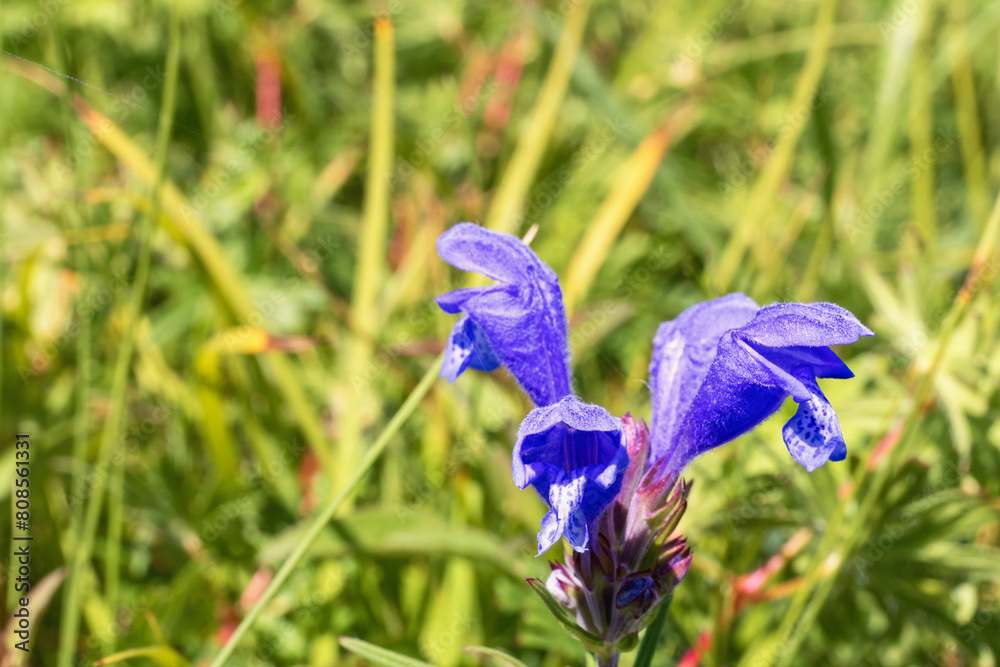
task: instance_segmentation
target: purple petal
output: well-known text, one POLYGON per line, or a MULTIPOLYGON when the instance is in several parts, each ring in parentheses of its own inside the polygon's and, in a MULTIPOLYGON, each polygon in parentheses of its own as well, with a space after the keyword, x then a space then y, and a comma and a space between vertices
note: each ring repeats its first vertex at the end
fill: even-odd
POLYGON ((566 470, 609 461, 614 457, 621 442, 622 427, 621 420, 612 416, 603 407, 582 403, 576 396, 570 396, 555 404, 534 409, 525 418, 520 426, 514 450, 513 475, 515 483, 522 489, 530 483, 528 468, 538 463, 545 463, 566 470))
POLYGON ((450 314, 457 314, 462 312, 462 305, 471 298, 482 292, 484 288, 478 287, 460 289, 441 295, 435 298, 436 302, 443 311, 450 314))
POLYGON ((629 462, 621 421, 599 406, 583 404, 576 397, 568 396, 556 404, 534 409, 522 422, 514 448, 512 464, 512 477, 519 489, 531 485, 549 503, 551 510, 543 521, 539 539, 539 554, 548 549, 562 533, 577 551, 586 550, 591 527, 618 493, 629 462))
POLYGON ((587 478, 580 474, 574 474, 572 479, 567 480, 564 475, 562 479, 555 479, 550 486, 548 497, 548 501, 556 517, 561 532, 576 551, 581 552, 586 551, 589 537, 588 520, 583 510, 587 483, 587 478))
POLYGON ((692 306, 684 311, 674 320, 661 324, 656 334, 650 370, 650 384, 652 399, 651 432, 651 456, 655 459, 663 455, 677 439, 682 423, 715 358, 720 338, 724 332, 740 327, 750 321, 760 308, 751 298, 739 293, 736 293, 692 306))
POLYGON ((748 343, 756 352, 780 366, 787 369, 794 374, 796 369, 809 369, 815 377, 826 378, 848 379, 854 377, 853 373, 841 359, 828 347, 811 347, 795 346, 783 348, 769 348, 752 342, 748 343))
POLYGON ((543 518, 541 522, 541 529, 537 536, 537 541, 538 555, 544 553, 557 542, 562 533, 562 529, 556 515, 555 510, 550 510, 543 518))
POLYGON ((558 279, 555 273, 546 265, 540 261, 531 249, 515 236, 493 231, 472 223, 460 223, 453 226, 437 239, 437 253, 448 263, 464 271, 476 272, 502 283, 516 284, 525 280, 527 274, 538 273, 536 279, 556 283, 558 279))
POLYGON ((761 363, 762 359, 750 353, 749 347, 734 338, 734 332, 727 332, 720 342, 717 355, 690 409, 685 417, 677 438, 668 454, 672 463, 669 467, 674 470, 680 470, 694 457, 735 438, 756 426, 776 411, 788 395, 789 380, 798 382, 774 367, 761 363))
POLYGON ((760 345, 778 348, 794 346, 821 347, 852 343, 860 337, 873 335, 869 329, 860 323, 854 315, 845 309, 834 304, 821 302, 808 304, 792 303, 777 303, 762 308, 753 320, 741 330, 742 336, 760 345))
POLYGON ((536 405, 549 405, 570 394, 572 390, 566 330, 566 320, 558 278, 533 252, 516 237, 484 229, 470 223, 462 223, 451 228, 438 239, 438 252, 445 260, 461 269, 479 272, 502 282, 496 286, 457 290, 437 298, 438 304, 447 312, 467 314, 484 333, 495 356, 511 373, 536 405))
POLYGON ((452 382, 468 367, 489 371, 493 370, 499 366, 499 362, 488 341, 485 334, 479 326, 467 316, 462 316, 455 324, 449 337, 441 370, 440 375, 452 382))
POLYGON ((813 397, 809 400, 800 402, 796 415, 785 424, 781 433, 789 452, 795 460, 811 472, 830 460, 839 461, 846 458, 846 445, 834 410, 816 384, 812 381, 813 397))
POLYGON ((731 295, 690 308, 674 321, 660 327, 650 376, 654 403, 652 438, 654 456, 668 460, 667 471, 680 470, 693 458, 748 431, 773 414, 789 395, 800 403, 799 414, 785 427, 784 436, 792 456, 810 471, 828 461, 846 458, 846 449, 835 414, 815 382, 816 377, 852 378, 853 374, 828 346, 849 343, 872 333, 849 312, 833 304, 775 304, 748 314, 752 302, 742 295, 731 295))

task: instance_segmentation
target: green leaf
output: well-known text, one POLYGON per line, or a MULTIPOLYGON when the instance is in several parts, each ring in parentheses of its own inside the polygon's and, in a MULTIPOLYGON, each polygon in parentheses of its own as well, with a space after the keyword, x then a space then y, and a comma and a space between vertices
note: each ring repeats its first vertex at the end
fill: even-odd
POLYGON ((580 627, 576 622, 574 615, 564 606, 555 599, 540 579, 527 579, 528 583, 539 596, 548 609, 567 633, 579 640, 592 652, 607 652, 610 648, 602 639, 580 627))
POLYGON ((434 667, 428 663, 409 657, 356 638, 348 637, 340 637, 339 642, 346 649, 376 664, 386 667, 434 667))
POLYGON ((455 667, 462 661, 461 638, 474 640, 478 634, 476 619, 478 604, 476 594, 475 572, 472 563, 464 559, 452 558, 446 565, 443 582, 439 590, 434 593, 426 614, 426 620, 420 633, 419 642, 421 653, 442 667, 455 667))
POLYGON ((512 667, 527 667, 525 664, 507 653, 498 649, 480 646, 467 646, 465 651, 474 655, 482 662, 484 657, 487 661, 483 664, 491 664, 512 667))
POLYGON ((182 655, 170 647, 158 646, 140 648, 124 650, 95 662, 95 667, 137 658, 146 658, 163 667, 188 667, 189 663, 182 655))

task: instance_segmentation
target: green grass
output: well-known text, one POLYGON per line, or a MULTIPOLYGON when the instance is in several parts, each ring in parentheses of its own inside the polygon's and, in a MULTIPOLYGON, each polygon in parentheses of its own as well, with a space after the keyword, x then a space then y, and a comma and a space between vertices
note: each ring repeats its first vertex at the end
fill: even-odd
MULTIPOLYGON (((436 257, 433 241, 449 225, 468 219, 524 236, 537 224, 532 247, 560 274, 570 307, 575 389, 585 400, 648 418, 647 370, 655 326, 696 301, 740 289, 760 302, 830 300, 853 310, 877 335, 840 351, 858 377, 824 384, 848 439, 849 458, 808 475, 787 456, 779 434, 791 404, 753 433, 697 461, 686 474, 696 482, 682 527, 696 553, 692 570, 676 592, 649 665, 671 665, 696 646, 705 665, 995 665, 1000 659, 1000 251, 1000 157, 991 119, 999 117, 1000 5, 983 2, 597 2, 466 4, 406 0, 385 5, 198 0, 181 4, 101 2, 39 4, 6 0, 0 7, 4 54, 0 74, 0 501, 10 509, 14 433, 32 436, 33 644, 30 658, 5 650, 15 665, 85 665, 102 659, 175 665, 305 665, 424 664, 519 664, 538 667, 587 664, 585 652, 563 633, 524 580, 547 573, 545 560, 532 557, 543 502, 513 486, 508 473, 514 433, 531 405, 505 373, 468 373, 452 385, 432 379, 451 322, 431 298, 469 281, 436 257), (767 564, 773 574, 757 593, 740 578, 767 564), (268 83, 280 79, 280 107, 268 83)), ((2 568, 6 620, 16 601, 8 555, 2 568)))

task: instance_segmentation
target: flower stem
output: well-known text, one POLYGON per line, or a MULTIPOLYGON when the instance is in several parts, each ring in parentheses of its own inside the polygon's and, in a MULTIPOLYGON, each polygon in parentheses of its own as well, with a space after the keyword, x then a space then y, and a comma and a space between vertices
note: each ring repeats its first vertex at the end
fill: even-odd
POLYGON ((595 654, 598 667, 617 667, 620 654, 616 653, 610 654, 595 654))

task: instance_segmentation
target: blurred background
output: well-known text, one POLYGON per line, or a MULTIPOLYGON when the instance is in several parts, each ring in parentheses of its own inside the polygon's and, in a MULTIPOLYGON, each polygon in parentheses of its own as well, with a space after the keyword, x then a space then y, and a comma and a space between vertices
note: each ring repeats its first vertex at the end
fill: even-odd
POLYGON ((1000 3, 971 0, 512 2, 179 0, 173 3, 108 0, 4 0, 0 14, 0 332, 2 347, 0 499, 13 515, 14 433, 31 435, 32 643, 30 656, 11 649, 9 617, 17 599, 9 552, 3 560, 3 665, 88 665, 103 659, 165 665, 209 665, 252 609, 260 612, 229 665, 518 664, 464 649, 474 645, 503 649, 528 666, 586 665, 585 651, 560 630, 523 579, 548 573, 546 559, 532 557, 544 503, 509 479, 510 447, 530 403, 504 371, 425 385, 453 322, 431 299, 470 280, 436 257, 434 239, 455 222, 470 220, 521 236, 538 226, 531 247, 560 274, 570 316, 576 392, 585 400, 648 419, 647 369, 656 326, 697 301, 740 290, 759 301, 834 301, 853 311, 877 335, 839 351, 858 377, 822 385, 840 417, 850 456, 809 475, 789 458, 779 433, 793 402, 758 430, 696 461, 692 501, 681 527, 695 550, 693 569, 678 589, 652 665, 996 665, 1000 656, 1000 310, 995 199, 1000 183, 996 122, 1000 115, 1000 3), (271 600, 260 597, 321 509, 362 470, 370 470, 271 600), (422 663, 397 662, 341 637, 354 637, 422 663), (387 449, 367 468, 363 462, 382 433, 387 449), (418 402, 385 430, 415 389, 418 402))

